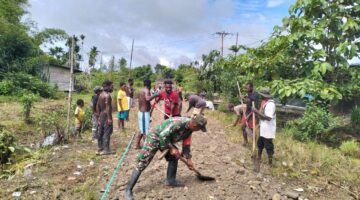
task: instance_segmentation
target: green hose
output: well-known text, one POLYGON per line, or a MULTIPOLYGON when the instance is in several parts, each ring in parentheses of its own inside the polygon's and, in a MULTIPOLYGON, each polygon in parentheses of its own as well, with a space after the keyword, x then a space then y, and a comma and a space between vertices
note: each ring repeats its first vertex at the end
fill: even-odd
POLYGON ((109 181, 107 185, 103 195, 102 194, 101 200, 104 200, 110 188, 113 181, 116 176, 117 173, 120 168, 121 165, 129 150, 133 141, 134 137, 136 133, 134 133, 125 150, 125 151, 122 156, 118 164, 117 165, 117 166, 112 175, 112 176, 109 181))

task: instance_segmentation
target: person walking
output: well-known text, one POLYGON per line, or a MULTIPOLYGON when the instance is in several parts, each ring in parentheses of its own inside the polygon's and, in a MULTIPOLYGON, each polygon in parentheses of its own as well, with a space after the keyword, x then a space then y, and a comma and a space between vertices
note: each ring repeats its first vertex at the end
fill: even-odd
POLYGON ((163 151, 170 148, 169 154, 175 159, 169 160, 165 185, 177 187, 185 185, 176 180, 178 160, 181 156, 185 157, 187 160, 187 165, 192 171, 194 167, 191 159, 192 155, 190 149, 192 133, 199 130, 206 131, 206 127, 207 121, 205 117, 201 115, 198 115, 193 118, 181 117, 174 117, 167 120, 160 125, 155 126, 149 133, 146 138, 144 145, 141 151, 138 155, 138 162, 129 180, 125 193, 125 199, 129 200, 133 200, 133 193, 132 191, 137 181, 141 174, 150 163, 158 150, 163 151), (181 154, 174 144, 182 140, 182 152, 181 154))

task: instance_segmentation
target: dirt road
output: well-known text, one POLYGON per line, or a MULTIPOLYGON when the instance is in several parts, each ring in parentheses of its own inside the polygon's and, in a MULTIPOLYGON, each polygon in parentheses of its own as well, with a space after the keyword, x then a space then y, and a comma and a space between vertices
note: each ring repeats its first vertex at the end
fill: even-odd
MULTIPOLYGON (((183 163, 179 163, 177 178, 187 186, 180 188, 168 188, 163 185, 166 177, 167 162, 163 160, 159 161, 155 158, 148 168, 144 171, 134 189, 135 199, 194 199, 198 200, 209 199, 314 199, 351 199, 349 195, 337 188, 324 184, 322 191, 315 191, 309 188, 310 184, 297 180, 286 180, 277 178, 270 175, 270 169, 263 162, 262 173, 253 173, 253 166, 250 156, 250 148, 244 148, 238 143, 231 143, 226 139, 230 134, 240 137, 240 133, 223 129, 226 125, 221 123, 215 114, 208 115, 208 133, 198 132, 193 133, 192 148, 194 166, 205 175, 215 176, 216 181, 210 182, 200 182, 194 175, 183 163), (297 192, 293 190, 303 188, 305 192, 297 192)), ((18 173, 9 179, 0 181, 0 199, 13 199, 14 192, 21 192, 20 199, 100 199, 107 184, 126 146, 137 127, 137 110, 135 106, 130 115, 130 122, 126 124, 126 131, 116 130, 117 126, 114 122, 115 131, 112 136, 111 146, 118 154, 105 156, 96 156, 97 143, 89 141, 91 137, 88 133, 83 140, 72 139, 69 144, 44 149, 37 153, 30 159, 18 166, 18 173)), ((111 187, 106 199, 123 199, 123 193, 130 175, 136 163, 136 158, 138 151, 132 148, 123 163, 111 187)), ((154 110, 152 126, 162 121, 163 117, 160 112, 154 110)), ((275 165, 281 165, 281 161, 275 161, 275 165)))

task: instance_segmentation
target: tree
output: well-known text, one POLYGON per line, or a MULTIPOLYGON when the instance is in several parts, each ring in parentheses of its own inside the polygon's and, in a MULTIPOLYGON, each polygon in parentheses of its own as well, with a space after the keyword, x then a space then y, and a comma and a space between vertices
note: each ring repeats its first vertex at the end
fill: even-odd
POLYGON ((96 57, 98 56, 99 52, 96 46, 93 46, 90 50, 89 56, 89 60, 88 63, 90 68, 93 69, 94 69, 96 61, 96 57))
POLYGON ((121 57, 118 62, 119 62, 120 71, 126 70, 127 64, 127 60, 125 58, 121 57))
POLYGON ((109 64, 109 72, 114 72, 115 70, 115 58, 116 57, 112 56, 110 61, 109 64))

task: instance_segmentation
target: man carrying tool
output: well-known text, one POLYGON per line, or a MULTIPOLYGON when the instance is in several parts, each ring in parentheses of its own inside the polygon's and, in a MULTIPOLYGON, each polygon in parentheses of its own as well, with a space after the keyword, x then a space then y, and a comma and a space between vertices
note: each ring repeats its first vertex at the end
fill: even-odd
POLYGON ((251 118, 252 110, 252 103, 253 101, 255 103, 255 107, 258 106, 259 98, 259 94, 253 90, 253 84, 250 82, 248 82, 245 86, 248 95, 249 96, 245 97, 241 95, 240 97, 242 100, 243 98, 246 105, 246 111, 244 116, 243 114, 242 123, 242 127, 243 141, 242 145, 245 146, 246 146, 248 142, 246 130, 247 125, 250 129, 253 129, 252 116, 251 118))
POLYGON ((112 102, 111 93, 113 90, 113 83, 109 80, 107 80, 103 82, 103 91, 100 95, 97 104, 97 110, 96 108, 97 113, 99 126, 98 147, 98 153, 99 155, 103 155, 110 154, 110 137, 113 131, 112 110, 112 102))
POLYGON ((190 108, 194 108, 192 114, 192 116, 199 115, 197 114, 203 113, 203 112, 206 107, 206 101, 200 97, 196 95, 186 95, 184 100, 189 102, 188 108, 186 112, 187 113, 192 109, 190 108))
POLYGON ((150 101, 159 95, 158 93, 154 93, 152 97, 150 94, 151 82, 150 80, 144 80, 144 87, 140 92, 138 98, 139 107, 138 118, 138 122, 140 131, 141 132, 137 134, 135 141, 135 149, 140 149, 140 143, 141 139, 145 137, 148 132, 150 121, 150 112, 151 108, 150 101))
POLYGON ((141 151, 138 156, 138 163, 131 176, 125 191, 125 198, 128 200, 133 200, 133 194, 132 190, 136 183, 143 170, 149 165, 154 156, 158 150, 163 151, 169 149, 169 153, 173 158, 169 160, 170 155, 166 158, 169 162, 168 166, 167 173, 166 185, 173 186, 184 186, 176 180, 176 176, 178 161, 182 156, 187 159, 187 165, 190 170, 194 170, 195 169, 191 160, 190 146, 191 142, 191 138, 192 132, 200 130, 206 131, 206 127, 207 121, 205 117, 201 115, 198 115, 193 118, 181 117, 174 117, 167 120, 160 125, 155 126, 148 134, 145 141, 144 145, 141 151), (183 141, 182 153, 180 153, 174 144, 179 141, 183 141))
POLYGON ((173 91, 173 84, 171 80, 166 80, 165 82, 164 80, 165 90, 165 91, 160 92, 159 97, 157 97, 153 106, 154 107, 156 103, 157 103, 161 100, 164 100, 164 110, 166 114, 165 116, 164 114, 164 119, 168 119, 170 115, 170 117, 174 117, 181 116, 179 110, 179 97, 176 91, 173 91))
POLYGON ((255 170, 258 171, 260 170, 260 163, 263 149, 265 148, 268 156, 269 161, 269 165, 272 165, 272 161, 274 152, 274 145, 272 140, 275 138, 276 130, 276 111, 275 113, 276 108, 274 100, 270 99, 270 89, 266 88, 260 92, 259 93, 262 99, 261 104, 260 111, 255 108, 253 108, 254 113, 259 117, 260 121, 260 136, 257 142, 258 149, 257 164, 255 170))

